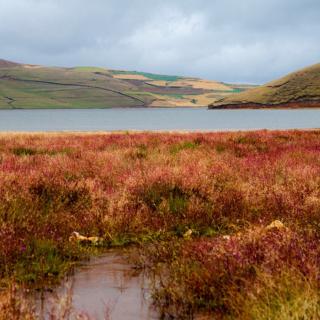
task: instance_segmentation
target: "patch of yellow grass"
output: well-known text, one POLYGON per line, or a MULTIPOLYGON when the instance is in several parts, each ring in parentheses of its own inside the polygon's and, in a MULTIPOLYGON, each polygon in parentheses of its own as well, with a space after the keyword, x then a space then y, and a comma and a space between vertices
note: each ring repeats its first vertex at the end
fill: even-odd
POLYGON ((208 80, 194 79, 185 79, 176 81, 165 82, 167 81, 148 81, 149 84, 164 87, 188 87, 196 89, 212 90, 231 91, 233 89, 229 87, 222 83, 215 81, 208 80))
POLYGON ((178 98, 167 96, 158 95, 154 95, 156 99, 149 105, 152 107, 201 107, 206 106, 214 100, 216 100, 212 97, 212 93, 208 93, 210 94, 192 95, 186 95, 182 98, 178 98))
POLYGON ((42 67, 39 65, 23 65, 23 68, 28 69, 38 69, 42 67))
POLYGON ((150 107, 175 107, 175 105, 172 101, 165 99, 157 99, 153 101, 150 105, 150 107))
POLYGON ((198 106, 206 106, 211 103, 214 99, 213 97, 212 99, 212 94, 204 94, 200 95, 194 95, 190 96, 190 103, 192 99, 195 99, 196 101, 195 105, 198 106))
MULTIPOLYGON (((169 96, 166 97, 158 95, 156 96, 155 94, 156 99, 149 105, 152 107, 198 107, 203 106, 202 102, 198 103, 199 102, 195 103, 191 101, 196 97, 194 95, 190 96, 187 95, 182 98, 169 97, 169 96)), ((212 100, 213 99, 209 100, 212 101, 212 100)))
POLYGON ((135 74, 116 74, 118 75, 113 75, 114 78, 118 79, 135 80, 149 80, 151 79, 144 77, 146 76, 135 74))
POLYGON ((251 292, 251 294, 242 296, 238 301, 236 296, 234 301, 240 302, 243 308, 242 319, 269 320, 298 320, 302 319, 315 320, 320 318, 320 302, 318 290, 312 282, 298 274, 291 274, 290 273, 280 275, 276 278, 266 275, 260 275, 261 283, 256 289, 256 292, 251 292))
POLYGON ((215 81, 195 79, 197 80, 189 80, 176 81, 175 84, 177 86, 190 86, 197 89, 214 90, 228 91, 232 91, 232 89, 222 83, 215 81))

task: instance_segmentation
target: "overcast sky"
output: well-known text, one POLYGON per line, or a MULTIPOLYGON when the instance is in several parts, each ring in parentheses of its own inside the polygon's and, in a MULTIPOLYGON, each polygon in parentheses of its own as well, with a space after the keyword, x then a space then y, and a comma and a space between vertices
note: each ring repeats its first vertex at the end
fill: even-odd
POLYGON ((0 58, 27 63, 63 66, 92 65, 118 69, 138 70, 168 74, 187 75, 232 82, 241 82, 262 83, 304 66, 320 62, 320 0, 0 0, 0 58))

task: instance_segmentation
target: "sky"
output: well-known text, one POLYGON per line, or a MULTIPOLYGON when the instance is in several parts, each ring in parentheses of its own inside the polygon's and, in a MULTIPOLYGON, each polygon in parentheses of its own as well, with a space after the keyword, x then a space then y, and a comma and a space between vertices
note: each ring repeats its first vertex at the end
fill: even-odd
POLYGON ((166 74, 190 76, 229 82, 264 83, 300 68, 320 62, 320 0, 145 0, 0 0, 0 58, 25 63, 55 66, 99 66, 114 69, 134 70, 166 74))

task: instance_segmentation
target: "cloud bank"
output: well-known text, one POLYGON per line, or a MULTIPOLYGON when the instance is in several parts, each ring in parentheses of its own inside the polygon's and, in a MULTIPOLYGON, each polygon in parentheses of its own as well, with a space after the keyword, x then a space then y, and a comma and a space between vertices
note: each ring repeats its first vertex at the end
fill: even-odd
POLYGON ((231 82, 240 82, 263 83, 294 70, 320 61, 320 4, 319 0, 223 0, 90 0, 0 0, 0 58, 27 63, 64 66, 92 65, 118 69, 138 70, 168 74, 194 76, 231 82))

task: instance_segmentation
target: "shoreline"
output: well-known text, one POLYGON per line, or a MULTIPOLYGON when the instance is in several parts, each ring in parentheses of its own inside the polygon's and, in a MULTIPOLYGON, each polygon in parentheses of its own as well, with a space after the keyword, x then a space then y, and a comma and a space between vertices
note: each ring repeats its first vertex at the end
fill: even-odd
POLYGON ((124 135, 145 134, 172 134, 170 135, 179 134, 209 134, 230 133, 234 133, 241 132, 239 133, 254 132, 262 132, 260 131, 269 132, 298 131, 303 132, 316 131, 320 131, 320 127, 318 128, 301 128, 279 129, 267 129, 263 128, 251 129, 246 129, 212 130, 150 130, 135 130, 95 131, 0 131, 0 136, 13 135, 49 135, 53 136, 62 135, 107 135, 120 134, 124 135))
POLYGON ((38 111, 51 110, 49 111, 57 110, 61 111, 62 110, 99 110, 143 110, 150 109, 148 110, 175 109, 188 109, 193 110, 198 109, 211 110, 231 110, 229 111, 238 110, 320 110, 320 105, 312 107, 313 106, 296 106, 298 107, 290 106, 285 106, 286 104, 273 105, 257 104, 225 104, 227 105, 214 106, 208 105, 210 106, 154 106, 146 107, 142 106, 130 107, 86 107, 82 108, 76 107, 65 107, 61 108, 57 107, 52 108, 50 107, 28 108, 21 107, 9 108, 0 108, 0 112, 3 111, 38 111))
POLYGON ((304 109, 302 110, 309 109, 320 109, 320 101, 289 101, 287 102, 270 104, 266 103, 249 102, 237 103, 238 102, 232 103, 228 103, 219 105, 219 104, 216 105, 212 104, 208 106, 209 111, 210 110, 214 110, 231 109, 229 110, 240 109, 242 110, 247 109, 251 110, 255 109, 259 110, 264 109, 288 110, 293 109, 291 110, 304 109))
POLYGON ((8 111, 9 110, 17 111, 18 110, 72 110, 113 110, 132 109, 132 110, 139 109, 208 109, 208 106, 135 106, 131 107, 82 107, 84 108, 78 107, 38 107, 34 108, 24 107, 4 108, 0 108, 0 112, 2 110, 8 111))

